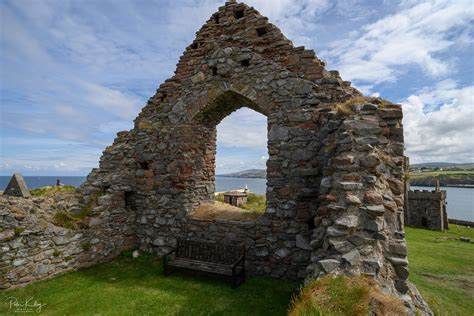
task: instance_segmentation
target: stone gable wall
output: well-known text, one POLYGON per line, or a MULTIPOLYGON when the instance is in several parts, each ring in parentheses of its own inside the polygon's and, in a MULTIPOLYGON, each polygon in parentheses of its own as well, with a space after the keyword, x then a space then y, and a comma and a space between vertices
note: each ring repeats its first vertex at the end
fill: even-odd
POLYGON ((401 106, 387 103, 365 104, 363 100, 338 112, 336 104, 362 95, 339 77, 338 71, 327 71, 312 50, 296 47, 273 25, 253 8, 232 1, 225 4, 198 32, 195 40, 181 56, 174 76, 163 83, 138 116, 132 130, 118 133, 114 143, 104 151, 99 168, 93 170, 81 188, 86 204, 99 192, 103 198, 93 208, 89 221, 102 223, 91 233, 98 234, 105 230, 107 238, 98 238, 105 246, 116 238, 123 241, 123 227, 141 249, 162 255, 174 247, 178 238, 187 238, 247 245, 247 268, 251 274, 299 279, 321 276, 328 273, 363 274, 372 276, 387 292, 399 295, 409 304, 408 289, 408 260, 403 228, 404 182, 403 130, 401 106), (189 213, 202 203, 213 200, 215 186, 216 125, 229 114, 243 106, 266 115, 268 124, 267 211, 254 222, 217 220, 206 221, 190 218, 189 213))

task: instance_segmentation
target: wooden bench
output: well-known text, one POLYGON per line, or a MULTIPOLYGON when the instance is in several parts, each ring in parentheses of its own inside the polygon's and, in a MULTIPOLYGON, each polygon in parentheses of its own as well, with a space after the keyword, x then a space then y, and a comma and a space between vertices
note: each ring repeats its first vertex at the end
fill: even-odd
POLYGON ((163 258, 163 266, 165 277, 176 270, 183 270, 206 273, 220 276, 232 282, 232 286, 236 287, 245 281, 245 246, 236 246, 224 244, 186 240, 177 240, 177 247, 168 253, 163 258))

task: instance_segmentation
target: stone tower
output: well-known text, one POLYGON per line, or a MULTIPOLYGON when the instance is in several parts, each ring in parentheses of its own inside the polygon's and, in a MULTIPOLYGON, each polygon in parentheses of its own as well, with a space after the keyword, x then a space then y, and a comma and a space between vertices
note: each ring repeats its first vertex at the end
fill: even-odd
POLYGON ((430 229, 443 231, 448 229, 447 203, 446 198, 447 192, 444 190, 439 190, 439 185, 435 191, 419 190, 409 191, 408 194, 409 205, 408 212, 405 213, 405 220, 406 224, 415 226, 428 228, 430 229))

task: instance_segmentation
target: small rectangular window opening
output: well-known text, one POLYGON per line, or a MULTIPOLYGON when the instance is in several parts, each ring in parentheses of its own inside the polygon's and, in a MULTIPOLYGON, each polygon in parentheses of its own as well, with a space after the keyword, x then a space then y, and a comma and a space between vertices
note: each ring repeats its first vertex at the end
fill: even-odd
POLYGON ((265 27, 261 27, 256 29, 258 36, 262 36, 266 34, 267 32, 267 28, 265 27))
POLYGON ((248 67, 250 64, 250 59, 246 59, 241 61, 241 65, 244 67, 248 67))
POLYGON ((160 97, 160 101, 163 102, 167 99, 167 94, 166 93, 162 93, 160 97))
POLYGON ((211 67, 213 77, 214 76, 218 75, 217 74, 217 67, 211 67))
POLYGON ((124 199, 125 201, 125 208, 127 208, 129 210, 136 211, 137 209, 137 193, 134 191, 128 191, 126 192, 125 193, 124 199))
POLYGON ((147 161, 140 161, 139 164, 141 169, 148 170, 149 170, 149 162, 147 161))
POLYGON ((308 228, 311 230, 315 228, 316 227, 314 222, 314 218, 310 218, 307 222, 308 228))
POLYGON ((244 11, 243 9, 239 9, 241 10, 234 11, 234 17, 237 19, 243 18, 244 16, 244 11))

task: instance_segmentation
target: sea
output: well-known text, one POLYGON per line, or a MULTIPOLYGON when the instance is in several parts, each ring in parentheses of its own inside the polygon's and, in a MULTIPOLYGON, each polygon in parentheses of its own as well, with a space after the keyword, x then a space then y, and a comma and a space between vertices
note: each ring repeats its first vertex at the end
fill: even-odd
MULTIPOLYGON (((470 221, 474 221, 474 188, 447 187, 440 188, 447 191, 447 203, 448 217, 450 218, 470 221)), ((252 192, 259 194, 266 194, 266 179, 250 178, 242 178, 222 177, 216 176, 216 191, 218 192, 236 189, 242 189, 246 187, 252 192)), ((33 189, 45 186, 51 186, 56 184, 58 178, 62 184, 68 185, 79 186, 87 179, 83 176, 24 176, 28 188, 33 189)), ((10 176, 0 176, 0 190, 4 190, 10 180, 10 176)), ((433 190, 433 187, 410 186, 412 190, 433 190)))

